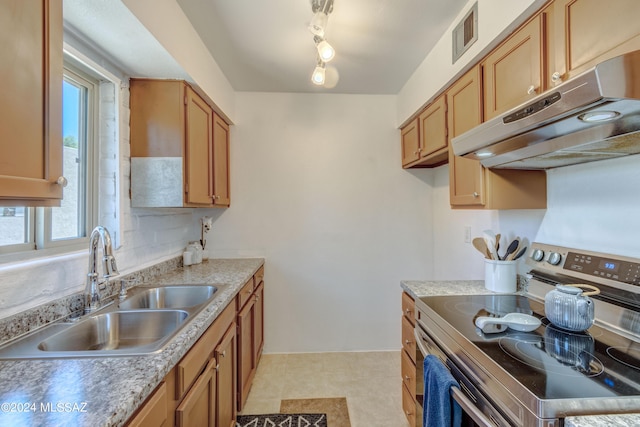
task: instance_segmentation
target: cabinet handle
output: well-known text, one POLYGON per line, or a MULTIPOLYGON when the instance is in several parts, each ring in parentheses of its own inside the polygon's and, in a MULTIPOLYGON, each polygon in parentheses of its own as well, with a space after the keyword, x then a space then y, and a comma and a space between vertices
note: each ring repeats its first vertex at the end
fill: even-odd
POLYGON ((480 197, 479 196, 478 192, 474 192, 473 195, 474 198, 480 197))
POLYGON ((409 340, 405 340, 405 344, 408 345, 412 342, 409 340))
POLYGON ((409 376, 405 376, 405 380, 408 381, 410 380, 410 377, 409 376))
POLYGON ((63 188, 67 186, 68 185, 68 181, 65 176, 61 176, 56 180, 56 184, 62 186, 63 188))
POLYGON ((405 308, 405 313, 409 314, 413 311, 409 308, 407 308, 406 310, 405 308))
POLYGON ((561 81, 562 80, 560 72, 554 72, 551 77, 552 82, 557 83, 561 81))
POLYGON ((536 87, 534 85, 530 85, 527 91, 528 96, 529 95, 533 95, 532 94, 536 93, 536 87))

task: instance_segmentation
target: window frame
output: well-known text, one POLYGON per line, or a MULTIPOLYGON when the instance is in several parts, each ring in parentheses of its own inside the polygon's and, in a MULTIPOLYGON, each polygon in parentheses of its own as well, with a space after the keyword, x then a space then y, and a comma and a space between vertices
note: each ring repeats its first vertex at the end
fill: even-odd
POLYGON ((99 203, 99 166, 100 140, 99 135, 100 125, 100 84, 103 79, 94 72, 69 56, 65 54, 63 76, 64 80, 83 87, 87 90, 86 111, 81 112, 84 116, 83 131, 85 140, 86 159, 83 172, 85 193, 82 197, 84 206, 84 217, 79 227, 81 236, 71 238, 52 240, 52 207, 31 207, 25 206, 25 238, 28 242, 0 246, 0 263, 29 259, 38 256, 54 255, 82 249, 86 249, 91 231, 98 223, 99 203))

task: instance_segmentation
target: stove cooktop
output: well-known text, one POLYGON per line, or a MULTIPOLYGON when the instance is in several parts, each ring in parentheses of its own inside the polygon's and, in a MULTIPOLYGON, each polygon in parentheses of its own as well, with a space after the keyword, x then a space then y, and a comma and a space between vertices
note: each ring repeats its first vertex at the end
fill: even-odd
MULTIPOLYGON (((640 411, 640 343, 595 325, 583 333, 568 332, 553 325, 544 317, 544 304, 522 295, 471 295, 467 296, 437 296, 420 298, 420 303, 425 304, 447 323, 450 327, 440 322, 441 329, 453 334, 451 327, 479 349, 483 355, 495 363, 498 368, 494 368, 478 360, 479 366, 492 373, 490 369, 502 369, 536 397, 538 401, 562 399, 615 399, 635 396, 634 403, 640 411), (518 332, 501 325, 495 325, 495 333, 485 333, 475 326, 475 318, 482 316, 500 317, 512 312, 520 312, 533 315, 541 319, 542 325, 533 332, 518 332)), ((624 412, 629 412, 628 402, 625 402, 624 412)), ((467 350, 463 343, 460 348, 467 350)))

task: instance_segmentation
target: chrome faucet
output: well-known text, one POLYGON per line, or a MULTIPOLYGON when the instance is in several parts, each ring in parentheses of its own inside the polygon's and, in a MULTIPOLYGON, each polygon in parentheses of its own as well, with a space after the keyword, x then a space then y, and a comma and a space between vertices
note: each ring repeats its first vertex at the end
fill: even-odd
POLYGON ((101 304, 100 290, 104 290, 106 287, 105 281, 99 283, 97 271, 97 248, 99 238, 102 242, 103 261, 103 277, 107 280, 111 277, 119 274, 113 254, 111 237, 107 229, 102 226, 96 226, 90 235, 89 259, 87 279, 84 296, 85 308, 85 314, 90 313, 100 308, 101 304))

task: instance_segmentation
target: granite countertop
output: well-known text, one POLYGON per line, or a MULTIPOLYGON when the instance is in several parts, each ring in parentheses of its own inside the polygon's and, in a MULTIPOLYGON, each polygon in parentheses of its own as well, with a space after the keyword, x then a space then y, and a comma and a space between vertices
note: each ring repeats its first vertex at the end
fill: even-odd
MULTIPOLYGON (((490 294, 494 292, 487 290, 484 286, 484 281, 407 281, 401 281, 401 288, 414 298, 418 298, 426 296, 452 295, 490 294)), ((620 415, 601 415, 570 417, 565 418, 565 427, 600 427, 604 426, 613 427, 630 427, 640 425, 640 414, 622 414, 620 415)))
POLYGON ((146 356, 0 361, 0 426, 82 426, 91 427, 123 425, 126 421, 184 355, 213 321, 234 298, 246 281, 251 278, 263 263, 264 259, 212 259, 201 264, 172 270, 142 283, 147 284, 227 284, 210 304, 200 312, 171 340, 166 348, 159 353, 146 356))

